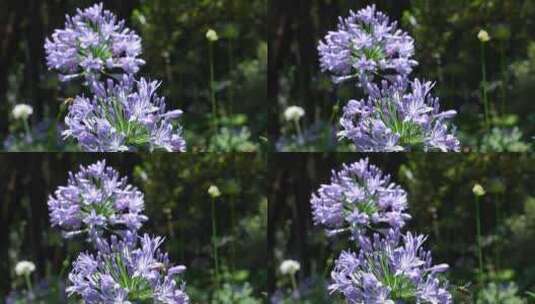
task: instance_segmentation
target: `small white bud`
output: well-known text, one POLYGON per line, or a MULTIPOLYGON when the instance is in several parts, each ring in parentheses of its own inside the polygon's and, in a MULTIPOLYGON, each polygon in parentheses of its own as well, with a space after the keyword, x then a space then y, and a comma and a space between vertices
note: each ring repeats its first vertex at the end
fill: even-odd
POLYGON ((483 28, 482 30, 480 30, 477 36, 480 41, 484 43, 490 41, 491 38, 487 31, 486 32, 483 28))
POLYGON ((214 185, 211 185, 208 189, 208 193, 212 198, 216 198, 220 196, 221 194, 221 193, 218 187, 214 185))
POLYGON ((18 104, 13 108, 12 113, 13 117, 16 119, 26 119, 31 115, 33 114, 33 109, 30 105, 24 104, 18 104))
POLYGON ((296 272, 300 270, 300 263, 294 260, 286 260, 281 263, 279 268, 280 272, 284 275, 292 275, 296 273, 296 272))
POLYGON ((474 194, 475 195, 479 197, 480 196, 484 196, 486 193, 484 188, 479 184, 475 184, 472 190, 474 194))
POLYGON ((21 261, 17 263, 15 267, 15 271, 16 275, 21 276, 28 275, 35 271, 35 265, 33 262, 27 261, 21 261))
POLYGON ((219 39, 218 35, 216 31, 212 29, 209 29, 206 33, 206 37, 210 42, 214 42, 218 40, 219 39))
POLYGON ((287 108, 284 113, 284 116, 287 121, 294 121, 299 120, 303 115, 304 117, 305 113, 304 109, 298 106, 291 106, 287 108))

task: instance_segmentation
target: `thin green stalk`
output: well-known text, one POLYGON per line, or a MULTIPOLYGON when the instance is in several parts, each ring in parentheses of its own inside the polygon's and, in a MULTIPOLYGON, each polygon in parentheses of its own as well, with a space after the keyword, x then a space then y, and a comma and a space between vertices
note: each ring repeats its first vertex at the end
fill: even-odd
MULTIPOLYGON (((503 205, 505 202, 505 194, 506 193, 502 192, 499 200, 497 200, 496 210, 497 212, 497 222, 495 226, 500 227, 503 218, 505 218, 502 214, 502 209, 503 205)), ((498 271, 501 267, 501 247, 499 241, 496 247, 496 258, 497 262, 496 262, 498 271)))
POLYGON ((214 121, 214 125, 216 129, 217 127, 217 107, 215 95, 214 80, 214 69, 213 48, 213 43, 209 41, 209 54, 210 76, 210 90, 212 109, 212 113, 214 121))
POLYGON ((296 130, 297 134, 299 139, 304 142, 304 139, 299 122, 300 121, 296 119, 294 120, 293 120, 296 130))
POLYGON ((332 265, 334 256, 334 253, 330 253, 326 264, 324 269, 322 273, 324 278, 328 273, 332 265))
POLYGON ((485 121, 487 129, 490 127, 489 120, 489 108, 487 92, 487 79, 486 72, 485 51, 485 43, 481 42, 481 55, 482 77, 482 90, 484 106, 485 116, 485 121))
MULTIPOLYGON (((495 209, 496 223, 495 225, 499 231, 500 217, 500 211, 499 200, 496 200, 495 209)), ((497 272, 499 269, 499 247, 497 244, 494 246, 495 254, 495 266, 497 272)), ((497 233, 499 232, 498 230, 497 233)))
POLYGON ((340 99, 337 99, 337 101, 335 105, 333 107, 331 116, 329 120, 330 125, 332 125, 334 124, 334 120, 336 116, 338 113, 339 109, 340 99))
MULTIPOLYGON (((174 232, 175 230, 173 226, 173 218, 171 212, 167 212, 166 216, 167 220, 167 224, 168 234, 171 238, 171 239, 175 239, 175 234, 174 232)), ((169 210, 168 208, 167 210, 169 210)))
MULTIPOLYGON (((232 42, 230 38, 228 41, 228 50, 229 70, 229 76, 231 75, 233 67, 234 67, 234 59, 232 49, 232 42)), ((234 92, 234 87, 235 86, 231 85, 228 92, 229 94, 228 99, 229 97, 229 106, 230 104, 229 114, 232 114, 233 110, 234 92)))
POLYGON ((481 286, 483 286, 483 259, 481 241, 481 232, 480 213, 479 198, 477 195, 475 199, 476 209, 476 222, 477 244, 478 254, 479 272, 479 276, 478 276, 480 283, 481 286))
POLYGON ((31 138, 31 134, 29 125, 28 120, 27 118, 23 118, 23 123, 25 131, 27 138, 31 138))
POLYGON ((292 286, 294 293, 297 293, 298 292, 297 281, 296 283, 295 273, 292 273, 290 274, 292 286))
POLYGON ((33 288, 32 287, 31 278, 30 280, 30 275, 31 274, 27 273, 24 275, 26 284, 28 289, 28 293, 32 293, 33 288))
POLYGON ((212 224, 212 238, 213 252, 214 258, 215 272, 216 286, 219 287, 219 264, 218 257, 217 240, 216 219, 215 202, 215 198, 212 198, 211 210, 212 224))
MULTIPOLYGON (((235 218, 235 206, 234 197, 230 199, 231 208, 230 221, 231 225, 230 230, 233 236, 234 236, 235 218)), ((232 242, 231 243, 231 248, 232 263, 231 265, 233 271, 234 269, 234 264, 236 260, 236 246, 235 244, 237 240, 237 238, 233 238, 232 242)))
POLYGON ((68 103, 72 101, 72 98, 67 98, 65 101, 60 104, 58 114, 56 115, 55 122, 52 128, 49 129, 49 134, 48 134, 50 138, 55 138, 57 133, 58 128, 57 127, 61 118, 66 111, 68 107, 68 103))
POLYGON ((70 265, 71 257, 70 242, 66 242, 66 252, 68 252, 68 253, 67 257, 63 260, 62 265, 62 267, 59 274, 59 278, 63 278, 63 275, 67 269, 70 265))
POLYGON ((506 88, 508 81, 508 77, 506 67, 505 47, 504 46, 505 42, 502 41, 500 49, 500 55, 502 83, 501 92, 502 92, 501 107, 501 114, 505 116, 505 105, 507 97, 507 92, 506 88))

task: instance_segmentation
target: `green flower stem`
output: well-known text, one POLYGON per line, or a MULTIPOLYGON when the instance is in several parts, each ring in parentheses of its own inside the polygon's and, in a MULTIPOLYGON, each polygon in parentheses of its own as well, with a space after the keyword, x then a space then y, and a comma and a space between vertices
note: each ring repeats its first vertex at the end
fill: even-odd
POLYGON ((23 118, 23 124, 25 131, 27 137, 30 138, 31 136, 30 128, 29 125, 28 120, 27 118, 23 118))
POLYGON ((31 278, 30 280, 30 275, 31 274, 27 273, 24 275, 26 284, 27 285, 28 293, 32 293, 33 288, 32 287, 31 278))
POLYGON ((296 283, 295 273, 291 273, 290 275, 292 287, 293 291, 296 293, 298 292, 297 281, 296 283))
POLYGON ((476 194, 475 200, 476 208, 476 225, 477 241, 478 257, 479 269, 479 273, 478 277, 480 282, 480 285, 483 286, 483 259, 481 241, 481 232, 480 213, 479 198, 476 194))
POLYGON ((171 213, 167 213, 166 219, 167 217, 167 223, 168 235, 170 235, 171 239, 173 239, 175 238, 175 234, 174 232, 175 230, 173 226, 173 221, 171 213))
POLYGON ((506 109, 505 102, 506 104, 507 94, 507 88, 506 88, 508 81, 508 77, 506 65, 505 45, 504 41, 501 42, 500 53, 501 72, 502 76, 502 85, 501 90, 502 94, 501 105, 501 111, 502 115, 505 115, 506 109))
POLYGON ((331 126, 332 125, 333 125, 337 114, 338 114, 340 102, 340 99, 337 99, 337 101, 335 105, 333 107, 331 116, 329 120, 331 126))
MULTIPOLYGON (((234 197, 230 199, 231 208, 230 221, 231 225, 230 230, 233 236, 234 236, 235 218, 235 206, 234 197)), ((237 239, 233 239, 231 243, 231 247, 232 265, 231 264, 233 272, 234 270, 234 264, 236 260, 236 244, 235 244, 237 239)))
POLYGON ((217 240, 216 219, 215 202, 215 198, 212 198, 211 210, 212 224, 212 239, 213 251, 215 270, 215 274, 216 286, 219 287, 219 264, 218 257, 217 240))
MULTIPOLYGON (((229 75, 231 75, 233 67, 234 67, 234 61, 232 43, 231 39, 229 39, 228 42, 228 50, 229 70, 229 75)), ((234 99, 234 87, 232 84, 229 88, 228 95, 230 108, 229 111, 231 115, 233 111, 232 107, 234 99)))
POLYGON ((489 108, 487 92, 487 80, 486 71, 485 50, 485 44, 483 41, 481 44, 481 55, 482 77, 482 90, 484 106, 485 116, 485 121, 487 129, 490 127, 489 118, 490 120, 489 113, 489 108))
MULTIPOLYGON (((501 205, 500 204, 505 201, 504 198, 504 194, 502 191, 501 198, 496 200, 496 227, 498 227, 499 228, 502 221, 503 216, 502 215, 501 205)), ((501 263, 501 249, 499 241, 495 247, 496 263, 496 270, 498 270, 502 267, 500 267, 501 263)))
POLYGON ((304 141, 304 139, 301 128, 299 122, 299 121, 300 120, 296 119, 294 120, 293 120, 296 130, 298 137, 301 141, 304 141))
POLYGON ((323 273, 323 277, 327 276, 332 266, 334 257, 334 253, 330 253, 326 264, 322 273, 323 273))
POLYGON ((210 94, 212 109, 212 113, 214 122, 214 128, 216 131, 217 127, 217 107, 215 95, 214 80, 214 65, 213 46, 213 42, 209 42, 209 54, 210 76, 210 94))
POLYGON ((49 130, 49 134, 48 134, 50 138, 55 138, 57 133, 58 127, 60 120, 65 113, 69 106, 68 103, 72 100, 71 98, 67 98, 65 101, 60 104, 58 113, 56 116, 54 125, 49 130))

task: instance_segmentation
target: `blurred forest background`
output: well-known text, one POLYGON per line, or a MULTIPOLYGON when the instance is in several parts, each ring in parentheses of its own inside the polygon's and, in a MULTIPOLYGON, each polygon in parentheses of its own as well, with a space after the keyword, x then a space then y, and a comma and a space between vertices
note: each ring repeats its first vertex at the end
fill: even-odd
POLYGON ((455 109, 459 113, 455 120, 464 151, 515 152, 531 150, 535 133, 535 104, 533 100, 535 85, 535 0, 466 0, 450 1, 428 0, 350 0, 344 1, 322 0, 299 0, 295 1, 270 1, 269 34, 268 95, 271 101, 269 135, 277 150, 284 151, 348 151, 352 147, 346 142, 337 143, 336 132, 342 108, 349 99, 359 99, 363 94, 351 84, 334 86, 327 75, 320 72, 317 49, 318 42, 331 30, 335 30, 339 16, 347 16, 350 9, 356 11, 370 4, 375 4, 415 39, 415 59, 420 63, 413 76, 437 82, 433 93, 440 98, 442 109, 455 109), (293 104, 304 108, 306 114, 300 123, 304 139, 299 141, 296 125, 285 120, 283 114, 285 109, 293 104), (483 86, 487 91, 492 115, 489 125, 485 124, 482 97, 483 86), (485 44, 485 58, 481 52, 481 42, 476 38, 481 29, 487 30, 492 40, 485 44), (482 79, 483 63, 488 77, 485 83, 482 79))
MULTIPOLYGON (((267 44, 267 0, 128 0, 105 0, 104 7, 116 14, 141 36, 143 48, 142 58, 147 62, 140 72, 142 76, 163 81, 158 94, 166 97, 169 109, 181 108, 185 113, 180 121, 184 129, 189 151, 254 151, 260 149, 267 123, 266 102, 267 44), (214 29, 220 39, 214 43, 214 86, 218 111, 217 117, 212 117, 210 98, 210 77, 209 42, 205 35, 208 29, 214 29), (215 132, 213 127, 216 120, 218 126, 215 132)), ((75 145, 66 144, 56 132, 61 129, 64 114, 59 107, 65 100, 80 93, 80 86, 73 84, 66 85, 59 82, 56 73, 47 71, 45 64, 44 43, 56 28, 64 28, 65 14, 74 15, 77 8, 84 8, 100 1, 80 0, 73 1, 61 0, 2 0, 0 4, 0 91, 0 138, 6 150, 15 151, 44 150, 51 151, 77 149, 75 145), (14 119, 10 113, 15 104, 30 104, 35 112, 30 118, 31 140, 26 136, 23 122, 14 119)))
POLYGON ((407 228, 414 232, 430 235, 425 246, 432 251, 434 263, 448 263, 451 267, 447 274, 456 303, 501 304, 525 304, 535 302, 535 266, 533 259, 535 252, 535 158, 528 155, 510 153, 496 154, 370 154, 275 154, 270 160, 270 166, 277 169, 270 171, 268 233, 269 262, 268 287, 272 303, 345 303, 334 296, 329 296, 326 287, 329 282, 334 260, 343 249, 354 248, 344 237, 328 239, 322 228, 313 225, 310 204, 311 195, 322 185, 330 182, 331 170, 340 170, 343 163, 351 163, 368 156, 371 162, 392 176, 393 182, 397 183, 408 192, 409 212, 412 217, 407 228), (478 270, 476 238, 476 203, 472 187, 477 183, 481 184, 487 193, 479 199, 482 236, 483 268, 482 285, 478 280, 478 270), (279 265, 288 258, 300 262, 301 270, 297 272, 297 292, 292 288, 291 277, 280 272, 279 265))
MULTIPOLYGON (((150 218, 140 232, 166 237, 162 248, 168 252, 173 263, 187 265, 184 278, 187 283, 186 290, 194 303, 236 303, 249 304, 262 303, 266 293, 265 286, 267 272, 265 267, 266 253, 267 200, 265 194, 265 160, 252 154, 232 155, 180 155, 164 154, 147 156, 71 154, 34 154, 0 155, 3 168, 0 172, 0 202, 0 285, 0 304, 8 294, 14 299, 24 300, 20 296, 25 285, 24 278, 16 276, 14 269, 16 263, 22 260, 32 261, 37 267, 32 276, 34 291, 41 302, 15 302, 20 303, 67 303, 63 292, 71 264, 87 245, 80 239, 63 240, 58 230, 50 227, 46 202, 49 195, 59 186, 67 185, 68 171, 77 172, 79 165, 87 165, 103 159, 145 194, 146 215, 150 218), (216 244, 219 254, 219 283, 215 278, 212 219, 216 221, 216 244), (211 199, 207 191, 210 185, 217 185, 222 195, 215 200, 215 218, 211 217, 211 199)), ((72 299, 68 303, 77 303, 72 299)))

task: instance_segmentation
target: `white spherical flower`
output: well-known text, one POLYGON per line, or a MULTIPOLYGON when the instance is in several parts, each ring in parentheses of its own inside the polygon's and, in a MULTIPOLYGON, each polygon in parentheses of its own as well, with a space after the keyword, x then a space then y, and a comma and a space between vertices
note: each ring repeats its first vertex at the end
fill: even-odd
POLYGON ((29 261, 21 261, 17 263, 15 267, 15 271, 16 275, 21 276, 28 275, 35 271, 35 264, 29 261))
POLYGON ((284 113, 284 116, 287 121, 292 121, 299 120, 303 115, 304 117, 305 113, 304 109, 298 106, 291 106, 287 108, 284 113))
POLYGON ((487 31, 483 30, 480 30, 477 36, 478 38, 481 42, 487 42, 491 40, 490 36, 487 31))
POLYGON ((220 196, 221 194, 221 193, 218 187, 214 185, 211 185, 208 189, 208 193, 212 198, 216 198, 220 196))
POLYGON ((284 275, 292 275, 296 273, 296 272, 300 270, 300 263, 294 260, 286 260, 281 263, 279 268, 281 273, 284 275))
POLYGON ((31 115, 33 114, 33 109, 30 105, 24 104, 18 104, 13 108, 12 113, 13 117, 16 119, 26 119, 31 115))
POLYGON ((206 33, 206 37, 210 42, 214 42, 218 40, 219 39, 218 35, 216 31, 212 29, 209 29, 206 33))
POLYGON ((486 194, 486 192, 484 188, 479 184, 475 184, 472 190, 474 194, 474 195, 478 196, 482 196, 486 194))

